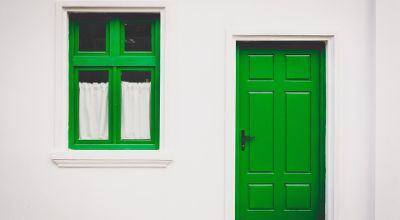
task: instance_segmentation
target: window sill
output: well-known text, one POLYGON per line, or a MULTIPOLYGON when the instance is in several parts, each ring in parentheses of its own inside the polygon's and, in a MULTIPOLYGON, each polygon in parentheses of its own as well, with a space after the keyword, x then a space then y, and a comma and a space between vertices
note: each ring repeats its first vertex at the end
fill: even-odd
POLYGON ((87 150, 83 151, 69 151, 64 152, 60 152, 52 154, 51 159, 58 167, 63 168, 165 168, 169 166, 173 161, 169 156, 162 152, 158 151, 91 151, 87 150))

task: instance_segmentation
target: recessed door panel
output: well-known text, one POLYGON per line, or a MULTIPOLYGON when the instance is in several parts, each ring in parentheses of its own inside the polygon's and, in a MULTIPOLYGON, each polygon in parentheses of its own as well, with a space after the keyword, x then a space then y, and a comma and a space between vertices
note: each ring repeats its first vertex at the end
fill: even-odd
POLYGON ((310 172, 311 163, 310 160, 311 128, 310 120, 311 114, 310 107, 311 103, 310 94, 309 92, 288 92, 284 95, 286 95, 286 172, 310 172))
POLYGON ((249 58, 249 73, 250 79, 256 80, 265 79, 273 79, 273 72, 274 74, 273 65, 273 55, 250 55, 249 58))
POLYGON ((287 55, 285 56, 286 60, 286 75, 287 79, 296 79, 301 80, 310 79, 311 74, 310 73, 310 55, 299 54, 297 55, 287 55))
POLYGON ((249 134, 252 136, 257 136, 257 141, 251 142, 251 148, 249 148, 249 172, 273 172, 273 149, 274 145, 273 138, 273 92, 250 92, 249 95, 249 108, 250 112, 249 129, 249 134), (265 155, 265 157, 259 157, 259 155, 265 155))

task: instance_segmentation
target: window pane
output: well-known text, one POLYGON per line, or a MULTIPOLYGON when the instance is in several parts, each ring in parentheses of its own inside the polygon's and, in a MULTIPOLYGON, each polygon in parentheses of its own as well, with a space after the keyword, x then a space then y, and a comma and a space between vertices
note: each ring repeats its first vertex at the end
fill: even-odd
POLYGON ((151 81, 150 83, 151 76, 150 72, 146 71, 123 71, 121 78, 122 79, 121 86, 121 139, 127 140, 150 139, 150 130, 151 114, 150 110, 151 104, 151 81))
POLYGON ((79 51, 88 51, 86 52, 95 51, 105 51, 106 49, 106 24, 105 20, 101 19, 102 20, 84 21, 80 22, 79 25, 79 51))
POLYGON ((108 81, 108 71, 106 70, 86 70, 82 71, 79 71, 79 82, 94 83, 107 83, 108 81))
POLYGON ((87 70, 83 71, 79 71, 79 140, 108 140, 108 73, 106 70, 93 70, 88 71, 87 70))
POLYGON ((124 24, 125 32, 125 51, 151 51, 152 47, 151 42, 151 24, 145 24, 125 22, 124 24))
POLYGON ((149 71, 122 71, 122 73, 121 80, 127 82, 150 82, 151 80, 151 75, 149 71))

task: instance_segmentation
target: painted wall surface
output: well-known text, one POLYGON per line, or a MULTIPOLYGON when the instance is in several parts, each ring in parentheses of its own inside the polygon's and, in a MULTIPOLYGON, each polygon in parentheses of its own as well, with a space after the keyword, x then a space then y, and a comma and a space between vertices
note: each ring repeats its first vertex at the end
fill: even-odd
MULTIPOLYGON (((374 10, 372 0, 335 1, 307 0, 295 1, 251 0, 245 1, 233 0, 170 0, 167 10, 166 39, 167 74, 165 143, 174 153, 174 163, 166 169, 63 169, 57 167, 49 160, 53 146, 54 124, 55 27, 55 1, 51 0, 2 0, 0 10, 0 65, 0 98, 2 102, 0 110, 0 220, 52 220, 97 220, 122 219, 158 220, 163 219, 220 220, 224 218, 224 89, 226 33, 227 29, 256 29, 265 30, 267 34, 283 33, 304 34, 335 34, 335 127, 335 198, 334 206, 335 220, 368 220, 374 217, 374 178, 373 174, 374 120, 375 115, 374 100, 374 10)), ((392 92, 395 85, 393 81, 382 96, 392 92)), ((392 123, 391 130, 394 139, 396 128, 392 120, 383 122, 392 123)), ((384 150, 381 158, 396 156, 384 150)), ((383 197, 381 206, 392 200, 383 197)), ((393 114, 397 109, 392 107, 389 112, 393 114)), ((395 168, 386 163, 382 167, 395 168)), ((387 150, 396 144, 393 140, 387 150)), ((394 187, 396 183, 391 181, 390 186, 394 187)), ((391 106, 388 99, 385 106, 391 106)))
POLYGON ((376 2, 376 65, 377 69, 376 76, 376 111, 377 115, 376 122, 376 220, 396 220, 400 219, 399 209, 400 205, 400 171, 399 173, 400 162, 399 158, 400 152, 399 126, 400 122, 400 85, 399 87, 400 78, 398 62, 400 47, 399 38, 400 40, 400 32, 398 28, 394 28, 400 22, 400 2, 395 0, 381 0, 376 2))

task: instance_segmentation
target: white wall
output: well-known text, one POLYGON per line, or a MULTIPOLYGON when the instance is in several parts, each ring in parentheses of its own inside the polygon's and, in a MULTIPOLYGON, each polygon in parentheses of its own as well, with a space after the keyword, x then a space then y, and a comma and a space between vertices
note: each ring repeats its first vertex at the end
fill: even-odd
POLYGON ((400 152, 399 126, 400 122, 400 77, 398 63, 400 47, 399 38, 400 40, 400 31, 398 27, 400 19, 400 2, 395 0, 381 0, 376 2, 376 13, 377 17, 376 24, 376 45, 377 67, 376 82, 377 94, 376 92, 377 105, 376 110, 377 114, 376 127, 377 131, 376 136, 377 140, 376 149, 376 220, 396 220, 400 219, 399 209, 400 205, 400 171, 399 173, 400 162, 399 158, 400 152))
POLYGON ((224 112, 225 30, 233 28, 259 28, 271 33, 288 32, 303 34, 335 34, 336 125, 338 129, 335 138, 335 155, 337 167, 335 171, 335 220, 373 220, 374 210, 373 194, 374 107, 374 53, 373 0, 336 1, 306 0, 297 1, 249 0, 245 1, 219 0, 170 0, 171 5, 167 10, 167 54, 168 59, 166 111, 166 143, 174 152, 174 163, 166 169, 59 169, 49 160, 53 141, 53 124, 55 33, 55 2, 51 0, 23 1, 2 0, 0 10, 0 62, 1 66, 0 83, 0 142, 0 220, 26 219, 43 220, 53 219, 64 220, 90 220, 129 219, 152 220, 160 219, 223 220, 224 175, 224 112))

